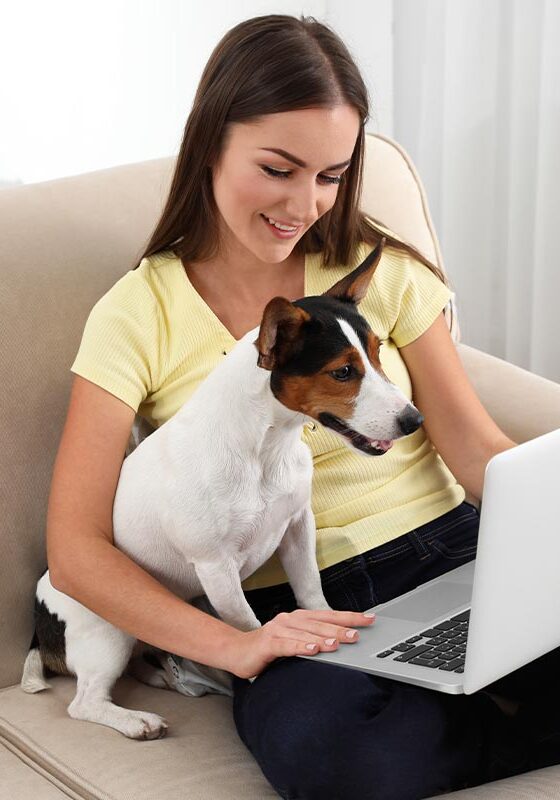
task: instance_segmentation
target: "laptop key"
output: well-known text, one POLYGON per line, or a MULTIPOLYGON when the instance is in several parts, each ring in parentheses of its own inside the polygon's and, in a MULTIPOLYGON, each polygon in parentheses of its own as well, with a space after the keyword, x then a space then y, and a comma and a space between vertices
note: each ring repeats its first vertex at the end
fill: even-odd
POLYGON ((434 626, 436 630, 440 630, 444 631, 449 630, 456 627, 458 623, 455 621, 447 620, 449 621, 443 621, 434 626))
POLYGON ((456 671, 456 667, 464 667, 464 659, 457 658, 442 665, 438 668, 447 671, 456 671))
POLYGON ((407 662, 412 664, 434 668, 436 668, 445 663, 444 661, 437 659, 431 659, 415 658, 407 662))
POLYGON ((415 647, 411 650, 405 653, 402 653, 401 655, 394 659, 395 661, 404 662, 416 657, 420 654, 432 649, 426 645, 420 645, 415 647))
POLYGON ((377 657, 382 658, 395 654, 393 650, 388 650, 377 654, 377 657))

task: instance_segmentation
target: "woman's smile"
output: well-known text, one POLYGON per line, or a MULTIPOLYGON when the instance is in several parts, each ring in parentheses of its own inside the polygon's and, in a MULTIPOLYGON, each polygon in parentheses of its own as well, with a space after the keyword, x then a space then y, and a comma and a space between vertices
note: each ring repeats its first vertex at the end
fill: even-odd
POLYGON ((264 224, 271 234, 281 239, 291 239, 298 235, 301 230, 302 226, 290 231, 282 230, 271 224, 268 219, 265 215, 261 213, 261 219, 263 220, 264 224))

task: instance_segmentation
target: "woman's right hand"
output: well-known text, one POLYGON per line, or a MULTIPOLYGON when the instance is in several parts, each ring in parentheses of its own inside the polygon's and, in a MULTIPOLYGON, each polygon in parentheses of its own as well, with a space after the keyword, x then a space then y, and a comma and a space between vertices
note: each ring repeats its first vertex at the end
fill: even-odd
POLYGON ((333 651, 337 649, 339 642, 350 644, 358 641, 360 633, 356 631, 352 639, 346 635, 358 626, 369 626, 375 621, 375 617, 366 617, 363 613, 350 611, 297 609, 291 612, 281 612, 268 622, 254 630, 242 633, 236 652, 234 674, 241 678, 254 678, 271 662, 277 658, 301 655, 311 656, 320 651, 333 651), (325 640, 334 639, 333 644, 327 644, 325 640), (310 644, 314 645, 312 649, 306 648, 310 644))

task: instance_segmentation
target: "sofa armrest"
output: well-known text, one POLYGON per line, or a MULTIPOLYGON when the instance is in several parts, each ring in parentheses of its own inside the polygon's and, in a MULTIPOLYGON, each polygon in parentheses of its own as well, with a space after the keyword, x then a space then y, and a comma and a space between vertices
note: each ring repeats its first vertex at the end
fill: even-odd
POLYGON ((556 383, 496 357, 459 342, 456 349, 470 380, 482 403, 490 415, 505 434, 518 444, 529 440, 560 427, 560 384, 556 383))

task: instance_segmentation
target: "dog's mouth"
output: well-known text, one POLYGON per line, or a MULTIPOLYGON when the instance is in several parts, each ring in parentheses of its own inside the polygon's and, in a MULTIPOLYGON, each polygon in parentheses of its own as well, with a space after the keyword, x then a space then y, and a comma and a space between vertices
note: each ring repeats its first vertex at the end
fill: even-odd
POLYGON ((380 440, 368 438, 347 426, 343 421, 330 413, 322 412, 317 419, 326 427, 330 428, 346 438, 351 442, 354 447, 370 455, 381 455, 385 453, 392 447, 393 440, 380 440))

